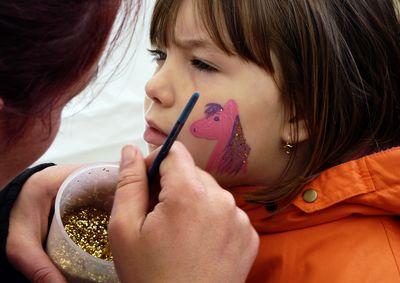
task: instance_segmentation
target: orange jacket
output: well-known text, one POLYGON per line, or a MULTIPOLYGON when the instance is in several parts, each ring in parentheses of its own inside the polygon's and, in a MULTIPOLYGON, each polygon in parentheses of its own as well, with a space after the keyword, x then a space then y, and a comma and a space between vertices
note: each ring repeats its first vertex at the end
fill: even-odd
POLYGON ((311 193, 311 201, 315 197, 315 202, 306 202, 304 193, 300 194, 290 207, 282 212, 273 216, 262 206, 246 204, 236 193, 238 205, 247 212, 254 226, 259 233, 261 242, 258 256, 248 277, 248 282, 276 282, 325 283, 338 282, 342 283, 353 282, 357 283, 378 282, 388 283, 400 281, 400 216, 400 155, 400 146, 371 155, 328 169, 304 188, 303 192, 317 192, 317 197, 311 193))

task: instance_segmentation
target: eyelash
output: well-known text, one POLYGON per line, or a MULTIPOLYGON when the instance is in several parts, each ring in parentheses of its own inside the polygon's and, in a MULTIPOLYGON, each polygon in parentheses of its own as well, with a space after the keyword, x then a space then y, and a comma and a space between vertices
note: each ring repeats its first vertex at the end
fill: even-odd
MULTIPOLYGON (((214 67, 213 67, 206 63, 198 59, 192 59, 191 61, 191 65, 201 72, 214 72, 219 71, 214 67)), ((159 62, 160 61, 165 61, 167 57, 167 54, 164 52, 158 49, 148 49, 149 52, 152 57, 153 57, 153 61, 159 62)))
POLYGON ((191 62, 192 66, 199 70, 199 71, 208 72, 216 72, 217 70, 217 69, 202 61, 197 59, 192 59, 191 62))
POLYGON ((150 54, 153 58, 153 61, 159 62, 157 61, 163 61, 165 60, 167 56, 166 53, 158 49, 148 49, 148 50, 150 54))

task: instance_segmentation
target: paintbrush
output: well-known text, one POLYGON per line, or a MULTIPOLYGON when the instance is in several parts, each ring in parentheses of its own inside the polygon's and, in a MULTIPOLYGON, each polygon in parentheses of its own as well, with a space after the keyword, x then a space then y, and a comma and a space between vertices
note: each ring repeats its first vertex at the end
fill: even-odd
POLYGON ((158 179, 159 172, 159 168, 161 163, 165 158, 168 154, 174 142, 178 136, 187 119, 194 107, 200 95, 200 94, 196 92, 191 97, 182 112, 169 135, 167 137, 160 151, 153 162, 148 171, 148 175, 149 193, 151 210, 157 202, 160 189, 155 183, 154 185, 155 180, 158 179))

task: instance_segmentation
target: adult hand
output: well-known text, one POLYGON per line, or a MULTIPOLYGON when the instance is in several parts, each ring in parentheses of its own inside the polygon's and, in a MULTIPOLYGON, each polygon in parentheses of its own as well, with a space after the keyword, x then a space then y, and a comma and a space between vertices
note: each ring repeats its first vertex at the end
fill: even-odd
POLYGON ((161 189, 159 200, 153 211, 147 214, 148 206, 148 191, 145 160, 137 149, 128 146, 123 149, 119 183, 115 198, 109 226, 110 242, 118 274, 122 282, 244 282, 249 272, 258 250, 259 238, 245 213, 236 206, 233 196, 227 191, 221 188, 209 174, 196 167, 191 156, 182 144, 176 142, 160 167, 161 189))
POLYGON ((46 237, 48 229, 48 217, 56 195, 58 190, 62 183, 69 174, 81 165, 62 165, 49 167, 31 176, 24 185, 16 202, 11 212, 9 231, 6 250, 9 261, 29 279, 33 282, 47 282, 51 283, 66 282, 65 279, 54 265, 43 249, 43 243, 46 237))

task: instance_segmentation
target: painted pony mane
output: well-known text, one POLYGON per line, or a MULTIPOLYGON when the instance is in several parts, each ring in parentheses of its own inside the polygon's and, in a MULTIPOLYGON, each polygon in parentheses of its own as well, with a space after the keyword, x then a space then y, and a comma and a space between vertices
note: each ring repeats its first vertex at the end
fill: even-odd
MULTIPOLYGON (((220 160, 217 170, 220 173, 225 173, 231 175, 237 174, 241 170, 246 168, 247 164, 247 160, 250 152, 250 148, 246 141, 244 137, 243 130, 241 125, 239 116, 236 114, 233 126, 231 130, 231 135, 229 140, 224 149, 222 156, 222 160, 220 160)), ((220 104, 214 103, 210 103, 206 105, 205 115, 207 119, 218 112, 222 112, 224 109, 220 104)))
POLYGON ((219 166, 218 171, 226 173, 232 175, 237 174, 241 169, 245 169, 247 165, 247 160, 250 152, 250 148, 245 139, 240 121, 239 116, 236 116, 234 124, 232 130, 230 139, 225 148, 220 165, 219 166))

